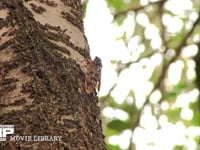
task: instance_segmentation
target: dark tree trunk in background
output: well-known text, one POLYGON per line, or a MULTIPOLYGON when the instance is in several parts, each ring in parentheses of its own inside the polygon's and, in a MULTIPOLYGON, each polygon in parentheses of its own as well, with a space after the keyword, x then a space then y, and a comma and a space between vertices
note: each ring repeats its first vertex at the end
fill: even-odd
POLYGON ((105 150, 100 118, 99 117, 100 111, 97 105, 98 101, 95 91, 90 94, 86 94, 84 87, 84 80, 87 70, 86 66, 88 58, 90 59, 88 44, 84 34, 81 12, 81 0, 58 0, 54 1, 38 0, 0 0, 0 125, 14 125, 14 134, 7 136, 7 141, 0 143, 0 149, 4 150, 27 149, 47 149, 74 150, 78 149, 87 150, 105 150), (62 136, 61 141, 48 142, 26 141, 9 141, 9 136, 62 136))
MULTIPOLYGON (((200 43, 197 44, 198 50, 198 51, 196 55, 194 60, 196 65, 196 82, 198 90, 200 91, 200 43)), ((198 110, 199 112, 197 113, 200 113, 200 97, 199 95, 198 106, 198 110)), ((200 124, 200 120, 199 118, 199 122, 200 124)))

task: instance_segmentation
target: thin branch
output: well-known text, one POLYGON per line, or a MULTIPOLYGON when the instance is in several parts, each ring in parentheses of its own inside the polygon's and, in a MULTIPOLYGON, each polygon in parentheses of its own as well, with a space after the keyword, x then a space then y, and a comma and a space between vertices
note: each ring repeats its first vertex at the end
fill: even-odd
POLYGON ((124 15, 125 15, 129 12, 131 11, 138 12, 138 11, 143 9, 147 6, 145 5, 146 6, 133 7, 119 12, 115 14, 114 15, 114 19, 116 19, 121 16, 124 15))
POLYGON ((118 66, 121 66, 117 68, 116 71, 118 75, 126 68, 130 67, 131 65, 139 62, 143 59, 146 58, 150 57, 157 53, 162 53, 158 50, 154 50, 156 51, 150 52, 150 53, 145 55, 145 56, 140 57, 137 59, 136 60, 125 63, 120 62, 122 61, 116 62, 118 61, 114 61, 112 62, 117 63, 118 66))
POLYGON ((101 103, 105 103, 109 98, 111 94, 111 93, 113 90, 117 85, 117 83, 115 83, 110 89, 105 97, 103 97, 103 100, 102 98, 101 103))
POLYGON ((131 11, 138 12, 138 11, 143 9, 150 5, 156 4, 159 5, 159 4, 164 2, 167 0, 160 0, 162 1, 153 2, 149 2, 148 5, 140 6, 136 7, 132 7, 128 9, 118 12, 112 16, 114 16, 114 19, 116 19, 120 16, 125 15, 129 12, 131 11))
MULTIPOLYGON (((133 125, 131 129, 132 131, 132 133, 135 129, 139 124, 141 117, 142 112, 144 108, 149 102, 150 97, 155 90, 159 88, 160 88, 160 86, 165 77, 170 65, 175 61, 176 61, 178 57, 179 57, 182 50, 184 46, 186 46, 188 38, 191 36, 194 30, 198 23, 200 23, 200 12, 196 21, 195 21, 192 28, 191 29, 185 36, 180 44, 176 49, 177 50, 175 55, 165 66, 164 64, 163 70, 156 83, 154 87, 147 97, 146 100, 141 108, 138 113, 137 118, 133 125)), ((134 135, 132 134, 130 139, 130 141, 129 150, 133 149, 132 148, 132 142, 133 136, 134 135)))
POLYGON ((168 48, 168 43, 166 37, 166 29, 164 25, 162 19, 163 14, 164 16, 164 7, 165 1, 160 5, 159 14, 158 13, 160 21, 161 27, 161 39, 163 44, 165 48, 164 52, 165 54, 168 48))

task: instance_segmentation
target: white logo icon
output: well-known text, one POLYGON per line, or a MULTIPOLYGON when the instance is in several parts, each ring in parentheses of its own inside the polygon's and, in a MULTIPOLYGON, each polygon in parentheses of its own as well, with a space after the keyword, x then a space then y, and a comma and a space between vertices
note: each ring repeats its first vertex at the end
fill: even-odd
POLYGON ((6 135, 11 134, 15 133, 14 132, 14 125, 0 125, 0 141, 6 141, 6 135))

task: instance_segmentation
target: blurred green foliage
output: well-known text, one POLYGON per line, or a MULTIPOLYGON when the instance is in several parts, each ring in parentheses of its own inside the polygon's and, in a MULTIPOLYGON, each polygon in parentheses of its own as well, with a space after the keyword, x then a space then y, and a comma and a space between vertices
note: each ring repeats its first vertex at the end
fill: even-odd
MULTIPOLYGON (((113 86, 106 96, 100 98, 102 105, 102 111, 109 106, 116 110, 116 109, 121 110, 128 115, 128 119, 122 120, 116 117, 110 118, 102 114, 104 133, 106 137, 107 150, 115 150, 126 149, 131 150, 136 149, 138 143, 134 141, 133 135, 136 129, 139 128, 146 129, 149 125, 144 126, 141 122, 146 107, 150 107, 152 113, 151 115, 157 117, 157 130, 162 129, 162 127, 159 120, 162 115, 167 116, 167 122, 175 125, 177 122, 182 122, 187 130, 191 127, 200 127, 200 101, 198 95, 194 96, 187 96, 182 98, 182 102, 184 106, 177 106, 180 100, 180 95, 188 95, 196 90, 197 92, 196 82, 196 78, 191 78, 187 75, 191 67, 187 67, 190 62, 194 63, 193 59, 197 53, 192 53, 195 55, 184 56, 183 51, 189 46, 198 44, 200 40, 200 0, 184 0, 191 4, 192 8, 189 7, 184 9, 178 14, 174 9, 167 6, 177 0, 160 0, 155 1, 147 0, 106 0, 107 6, 113 14, 113 23, 117 23, 119 27, 120 27, 130 14, 133 17, 134 25, 133 33, 127 34, 125 30, 121 37, 116 37, 116 39, 124 41, 124 42, 127 47, 131 38, 140 37, 138 45, 143 45, 146 49, 138 56, 137 61, 134 61, 124 64, 119 60, 111 61, 118 66, 126 66, 125 69, 127 69, 133 64, 138 64, 145 59, 150 59, 157 54, 162 57, 162 62, 158 65, 152 68, 149 77, 149 82, 153 83, 153 88, 146 96, 146 100, 144 101, 142 106, 137 106, 136 102, 141 100, 135 97, 136 91, 132 90, 129 93, 122 104, 117 103, 114 97, 111 96, 112 91, 119 85, 115 84, 113 86), (168 84, 170 67, 177 62, 180 62, 184 65, 181 69, 181 75, 179 81, 174 84, 168 84), (113 144, 108 140, 113 136, 119 136, 126 130, 131 131, 129 144, 126 148, 120 147, 120 144, 113 144), (148 38, 145 33, 150 24, 158 29, 158 35, 161 44, 155 48, 152 43, 155 39, 148 38), (170 31, 170 25, 173 21, 177 21, 181 23, 179 30, 175 31, 170 31), (152 95, 157 89, 161 94, 160 99, 155 103, 150 100, 152 95), (192 111, 192 118, 187 120, 182 116, 186 108, 192 111), (137 19, 141 14, 147 18, 149 22, 147 25, 140 23, 137 19), (128 97, 132 97, 132 103, 127 102, 128 97), (163 20, 166 18, 171 19, 172 22, 167 22, 163 20), (188 104, 184 105, 187 100, 188 104), (163 108, 165 105, 168 107, 163 108)), ((181 145, 174 145, 173 150, 184 150, 188 148, 186 143, 181 145)), ((83 7, 85 13, 88 0, 85 0, 83 7)), ((117 73, 119 77, 123 69, 119 68, 117 73)), ((185 139, 188 140, 188 136, 185 132, 185 139)), ((131 55, 138 49, 134 49, 131 55)), ((181 2, 178 0, 181 8, 181 2)), ((196 72, 194 67, 192 71, 196 72)), ((199 146, 196 142, 196 148, 199 146)), ((178 72, 179 65, 177 69, 178 72)))

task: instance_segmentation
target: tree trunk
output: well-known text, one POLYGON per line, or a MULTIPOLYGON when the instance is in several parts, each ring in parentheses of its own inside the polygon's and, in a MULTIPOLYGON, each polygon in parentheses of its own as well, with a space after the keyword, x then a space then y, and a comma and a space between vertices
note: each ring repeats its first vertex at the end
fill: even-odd
MULTIPOLYGON (((198 51, 194 59, 196 66, 195 70, 196 72, 196 84, 199 91, 200 91, 200 41, 198 44, 197 42, 198 51)), ((197 114, 200 114, 200 94, 198 97, 198 102, 197 103, 198 105, 197 114)), ((199 122, 200 124, 200 119, 199 122)))
MULTIPOLYGON (((95 90, 89 94, 86 94, 84 84, 87 71, 87 63, 90 59, 89 48, 84 33, 81 12, 81 0, 58 0, 54 1, 44 0, 0 0, 0 125, 14 125, 14 133, 7 135, 6 141, 0 143, 0 150, 31 149, 46 150, 50 149, 55 150, 75 150, 79 149, 86 150, 105 150, 100 118, 99 117, 100 111, 97 105, 98 101, 95 90)), ((2 133, 5 126, 0 126, 2 133)), ((4 136, 0 132, 0 138, 4 136)))

